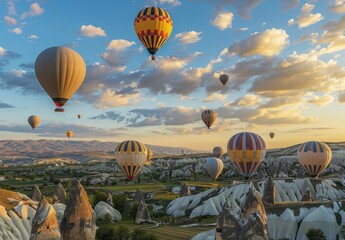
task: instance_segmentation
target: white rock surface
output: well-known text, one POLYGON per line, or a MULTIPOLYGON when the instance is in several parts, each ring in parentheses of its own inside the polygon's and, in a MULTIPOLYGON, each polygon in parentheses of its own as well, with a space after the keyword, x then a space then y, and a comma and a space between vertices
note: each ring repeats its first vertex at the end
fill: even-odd
POLYGON ((105 219, 108 214, 113 222, 117 221, 121 221, 122 219, 121 213, 117 210, 115 209, 107 203, 102 201, 98 202, 94 209, 96 216, 97 219, 101 219, 103 220, 105 219))

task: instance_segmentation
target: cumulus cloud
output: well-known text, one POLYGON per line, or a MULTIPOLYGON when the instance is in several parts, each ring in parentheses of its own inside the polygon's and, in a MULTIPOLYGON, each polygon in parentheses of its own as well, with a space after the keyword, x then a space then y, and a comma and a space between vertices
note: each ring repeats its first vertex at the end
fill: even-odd
POLYGON ((220 12, 222 13, 218 13, 214 20, 212 22, 213 25, 217 27, 222 31, 228 28, 230 28, 232 27, 233 15, 231 12, 220 12))
POLYGON ((32 3, 30 7, 30 10, 25 12, 21 15, 21 19, 26 19, 24 18, 36 16, 43 14, 44 10, 44 9, 40 7, 40 5, 36 2, 34 3, 32 3))
POLYGON ((247 94, 247 95, 241 97, 236 100, 232 103, 231 104, 232 106, 241 107, 251 107, 259 104, 261 100, 259 96, 251 94, 247 94))
POLYGON ((5 16, 4 19, 7 25, 12 26, 16 25, 17 23, 16 19, 8 16, 5 16))
POLYGON ((181 5, 181 2, 178 0, 159 0, 160 4, 170 4, 168 5, 176 6, 181 5))
POLYGON ((318 34, 319 33, 312 33, 308 35, 304 35, 300 37, 298 41, 301 42, 308 41, 312 41, 310 42, 315 43, 317 42, 318 34))
POLYGON ((15 107, 6 103, 0 102, 0 109, 10 108, 14 108, 15 107))
POLYGON ((338 98, 338 102, 341 103, 345 103, 345 92, 341 92, 340 94, 339 92, 338 98))
POLYGON ((284 48, 288 44, 288 40, 289 36, 285 31, 286 30, 272 28, 274 29, 269 29, 259 33, 255 33, 245 40, 241 42, 237 42, 230 46, 228 50, 230 54, 236 54, 241 57, 245 57, 254 55, 271 56, 278 55, 284 48))
POLYGON ((16 90, 22 93, 23 94, 43 94, 44 92, 42 88, 36 79, 36 77, 35 73, 31 71, 29 72, 22 70, 13 69, 8 72, 4 72, 0 71, 0 89, 11 90, 16 90))
POLYGON ((30 39, 38 39, 39 37, 38 36, 33 34, 34 35, 30 35, 29 38, 30 39))
POLYGON ((333 0, 333 3, 331 0, 327 2, 329 3, 329 6, 328 7, 334 12, 340 14, 345 13, 345 1, 343 0, 333 0))
POLYGON ((213 93, 208 96, 207 97, 203 102, 221 101, 225 101, 228 95, 226 94, 213 93))
POLYGON ((22 34, 22 30, 21 29, 17 27, 18 28, 15 28, 11 30, 9 31, 18 35, 22 34))
POLYGON ((105 62, 108 64, 118 69, 118 71, 124 71, 126 67, 126 63, 128 62, 129 58, 129 57, 133 55, 134 51, 129 48, 134 45, 135 45, 135 42, 131 42, 123 39, 115 39, 117 40, 112 40, 108 45, 105 52, 100 56, 105 60, 105 62))
POLYGON ((2 47, 0 47, 0 56, 6 55, 5 54, 6 50, 2 47))
POLYGON ((82 36, 91 37, 96 37, 98 36, 105 37, 106 35, 105 31, 101 28, 100 27, 96 27, 90 24, 91 25, 82 25, 79 32, 82 36))
POLYGON ((325 94, 327 95, 319 96, 314 96, 316 95, 311 96, 309 100, 308 101, 308 102, 317 106, 324 106, 329 104, 333 102, 334 98, 333 96, 329 95, 325 94))
POLYGON ((7 50, 2 47, 0 47, 0 67, 8 64, 11 60, 18 59, 22 56, 21 55, 17 53, 10 51, 7 50))
POLYGON ((112 120, 118 122, 116 123, 120 123, 125 120, 125 117, 123 116, 119 113, 113 111, 109 111, 107 112, 106 112, 102 114, 92 117, 89 119, 98 120, 112 120))
POLYGON ((195 43, 201 40, 200 34, 203 32, 189 31, 189 32, 185 32, 179 33, 175 35, 175 38, 178 39, 179 43, 179 44, 183 45, 195 43))
POLYGON ((316 13, 316 14, 311 13, 315 6, 315 5, 307 3, 305 3, 303 7, 301 9, 300 15, 295 19, 289 20, 289 25, 296 24, 298 24, 299 28, 304 28, 314 24, 324 19, 324 18, 320 13, 316 13))

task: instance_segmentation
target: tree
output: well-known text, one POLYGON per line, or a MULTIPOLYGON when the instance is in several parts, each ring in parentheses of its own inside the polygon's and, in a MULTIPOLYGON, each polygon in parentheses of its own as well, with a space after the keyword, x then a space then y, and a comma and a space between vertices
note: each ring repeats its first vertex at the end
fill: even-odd
POLYGON ((122 225, 121 225, 117 227, 114 232, 115 234, 115 238, 112 239, 116 240, 125 240, 129 239, 130 235, 129 230, 128 228, 122 225))
POLYGON ((126 207, 127 203, 127 199, 126 195, 122 194, 118 195, 113 195, 112 200, 113 198, 113 207, 120 212, 123 213, 126 207))
POLYGON ((66 188, 67 190, 71 188, 73 184, 71 179, 68 179, 66 182, 66 188))
POLYGON ((306 234, 307 238, 309 239, 307 240, 326 240, 326 237, 324 233, 321 229, 317 229, 311 228, 311 230, 310 228, 306 234))
POLYGON ((99 191, 97 190, 94 194, 94 204, 96 204, 101 201, 102 201, 106 202, 107 198, 107 194, 105 192, 99 191))
POLYGON ((140 204, 141 203, 135 202, 134 201, 129 209, 129 216, 133 218, 135 221, 137 211, 140 204))
POLYGON ((96 239, 99 240, 110 240, 115 239, 115 230, 113 226, 109 225, 104 225, 106 226, 100 226, 97 230, 96 235, 96 239))
POLYGON ((340 229, 339 230, 340 237, 343 239, 345 239, 345 225, 341 225, 340 229))
POLYGON ((134 240, 158 240, 158 238, 154 235, 151 233, 149 233, 143 229, 136 229, 132 232, 131 237, 131 239, 134 240))

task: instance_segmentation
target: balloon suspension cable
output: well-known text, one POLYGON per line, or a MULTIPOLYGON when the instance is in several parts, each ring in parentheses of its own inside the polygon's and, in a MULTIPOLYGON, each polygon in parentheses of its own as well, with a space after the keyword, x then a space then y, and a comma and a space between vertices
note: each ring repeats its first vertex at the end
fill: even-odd
POLYGON ((151 55, 151 60, 155 60, 155 56, 153 55, 151 55))
POLYGON ((55 112, 64 112, 64 108, 57 108, 56 107, 55 112))

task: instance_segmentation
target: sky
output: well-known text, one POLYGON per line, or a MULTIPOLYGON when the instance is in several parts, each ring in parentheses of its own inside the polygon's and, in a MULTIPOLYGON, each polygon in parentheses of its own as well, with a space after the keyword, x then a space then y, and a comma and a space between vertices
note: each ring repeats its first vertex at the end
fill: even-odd
POLYGON ((0 12, 0 140, 45 139, 66 139, 65 132, 71 129, 74 133, 74 140, 124 141, 131 139, 148 144, 181 147, 209 151, 215 146, 226 148, 227 141, 236 133, 244 131, 254 132, 262 136, 268 148, 285 147, 311 140, 331 142, 345 141, 345 56, 345 1, 341 0, 276 0, 130 0, 72 0, 1 0, 0 12), (83 58, 87 67, 86 77, 82 85, 65 106, 65 113, 54 113, 55 105, 39 84, 35 75, 34 64, 39 53, 52 46, 65 46, 77 51, 83 58), (173 22, 173 29, 169 38, 156 55, 156 60, 152 61, 148 53, 136 35, 133 24, 136 14, 142 9, 149 6, 159 6, 169 13, 173 22), (209 130, 201 120, 200 115, 206 108, 217 111, 217 120, 209 130), (30 115, 40 115, 41 125, 33 131, 26 121, 30 115), (229 74, 229 81, 224 87, 219 80, 220 74, 229 74), (275 133, 274 140, 269 137, 270 131, 275 133))

